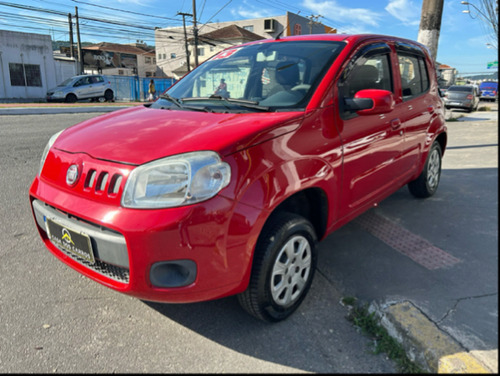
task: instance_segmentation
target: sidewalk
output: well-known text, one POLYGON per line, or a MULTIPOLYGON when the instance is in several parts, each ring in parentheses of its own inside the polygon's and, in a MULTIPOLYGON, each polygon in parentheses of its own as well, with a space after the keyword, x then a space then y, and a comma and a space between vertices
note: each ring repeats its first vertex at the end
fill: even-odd
POLYGON ((100 112, 109 112, 124 108, 141 105, 149 102, 106 102, 102 103, 96 102, 57 103, 39 102, 41 103, 0 103, 0 115, 49 114, 65 113, 100 112))
POLYGON ((414 199, 405 186, 377 206, 331 235, 320 244, 319 271, 340 288, 346 296, 356 297, 361 305, 367 304, 391 335, 403 345, 409 357, 428 371, 434 373, 498 373, 498 115, 496 103, 493 111, 468 113, 456 112, 453 117, 464 115, 458 121, 448 121, 448 148, 443 158, 442 175, 439 189, 433 197, 423 200, 414 199))

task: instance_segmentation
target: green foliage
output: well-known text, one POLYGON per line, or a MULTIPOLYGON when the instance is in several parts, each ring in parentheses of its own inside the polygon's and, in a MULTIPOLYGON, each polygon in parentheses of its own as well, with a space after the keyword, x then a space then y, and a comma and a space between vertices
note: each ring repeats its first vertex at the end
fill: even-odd
POLYGON ((343 304, 349 306, 350 311, 348 318, 353 324, 361 329, 362 333, 371 338, 374 342, 374 347, 373 352, 376 354, 385 353, 389 358, 395 362, 399 372, 412 374, 417 373, 427 373, 408 358, 405 351, 401 345, 389 335, 386 329, 380 325, 379 321, 375 315, 375 312, 370 313, 366 305, 362 307, 354 306, 356 299, 351 297, 346 297, 342 299, 343 304))

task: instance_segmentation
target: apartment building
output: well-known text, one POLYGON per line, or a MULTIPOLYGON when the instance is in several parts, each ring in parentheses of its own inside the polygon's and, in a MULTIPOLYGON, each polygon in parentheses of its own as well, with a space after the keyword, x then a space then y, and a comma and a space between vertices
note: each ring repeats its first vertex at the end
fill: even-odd
POLYGON ((85 73, 101 73, 106 75, 137 76, 141 77, 155 77, 157 73, 155 50, 148 48, 144 45, 133 44, 133 45, 102 42, 98 44, 82 48, 83 62, 83 68, 85 73))
MULTIPOLYGON (((198 27, 198 64, 203 62, 224 48, 254 40, 273 38, 279 35, 286 36, 308 34, 336 33, 336 30, 313 20, 287 11, 286 15, 265 18, 261 18, 205 24, 198 27)), ((186 54, 186 40, 183 27, 159 28, 155 31, 156 58, 158 69, 158 74, 169 77, 180 78, 188 71, 188 58, 186 54)), ((189 60, 189 68, 193 69, 195 65, 193 29, 191 27, 186 29, 188 34, 187 45, 189 60)))

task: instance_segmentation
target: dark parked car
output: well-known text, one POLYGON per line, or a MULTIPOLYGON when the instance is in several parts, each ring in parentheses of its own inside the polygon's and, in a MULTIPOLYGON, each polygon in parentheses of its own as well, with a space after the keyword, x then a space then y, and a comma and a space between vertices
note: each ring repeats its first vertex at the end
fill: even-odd
POLYGON ((454 85, 449 87, 446 93, 445 98, 445 105, 447 109, 452 108, 458 108, 467 110, 469 112, 477 110, 479 103, 480 99, 479 97, 480 93, 478 87, 474 85, 454 85))

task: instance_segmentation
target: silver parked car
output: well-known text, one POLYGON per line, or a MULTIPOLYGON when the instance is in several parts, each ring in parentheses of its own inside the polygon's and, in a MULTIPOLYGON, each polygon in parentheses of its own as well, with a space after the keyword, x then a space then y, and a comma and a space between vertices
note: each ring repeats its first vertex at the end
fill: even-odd
POLYGON ((46 97, 48 102, 57 101, 61 102, 62 101, 72 103, 78 100, 87 99, 98 100, 102 102, 107 101, 111 101, 114 99, 114 95, 110 81, 101 75, 79 75, 67 79, 56 87, 49 90, 46 97))
POLYGON ((477 110, 479 104, 480 98, 479 99, 480 93, 479 88, 475 85, 453 85, 448 88, 445 95, 445 106, 447 109, 452 108, 458 108, 467 110, 469 112, 477 110))

